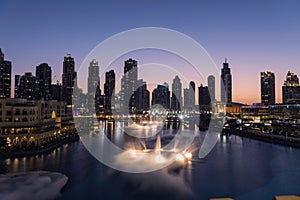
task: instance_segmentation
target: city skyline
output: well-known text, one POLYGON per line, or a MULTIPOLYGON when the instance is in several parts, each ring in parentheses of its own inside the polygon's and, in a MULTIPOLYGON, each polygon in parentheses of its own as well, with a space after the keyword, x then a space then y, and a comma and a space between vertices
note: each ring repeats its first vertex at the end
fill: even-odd
MULTIPOLYGON (((277 74, 276 83, 276 101, 281 103, 281 87, 288 69, 299 75, 299 60, 300 42, 299 37, 300 27, 297 20, 300 16, 298 9, 300 5, 299 1, 291 1, 287 4, 280 1, 260 1, 242 2, 234 1, 213 3, 205 2, 192 2, 188 4, 181 2, 160 2, 158 7, 153 3, 133 1, 129 3, 108 4, 101 2, 91 2, 79 4, 70 4, 64 1, 58 8, 55 3, 46 3, 36 2, 34 8, 24 2, 3 2, 2 6, 5 12, 1 12, 0 17, 4 19, 0 36, 1 47, 5 50, 6 58, 13 61, 13 74, 19 74, 29 70, 34 66, 44 62, 53 67, 53 75, 58 76, 61 72, 62 54, 71 53, 76 59, 76 71, 85 57, 97 44, 113 34, 132 28, 148 26, 154 26, 170 28, 184 33, 193 38, 202 45, 212 57, 220 70, 224 57, 228 57, 233 73, 233 101, 250 103, 260 101, 260 94, 256 91, 259 87, 259 75, 256 71, 272 71, 277 74), (117 13, 121 13, 128 9, 134 10, 135 14, 130 15, 126 14, 121 18, 116 15, 112 16, 107 12, 112 9, 117 13), (44 9, 44 14, 36 18, 36 12, 44 9), (182 13, 178 20, 173 20, 178 13, 182 13), (71 7, 69 12, 65 12, 65 7, 71 7), (110 20, 105 21, 106 16, 111 16, 110 20), (16 12, 7 12, 14 9, 16 12), (238 87, 235 83, 240 83, 238 87), (212 15, 211 10, 215 11, 212 15)), ((142 65, 145 60, 137 57, 142 65)), ((101 60, 99 64, 101 68, 101 60)))
MULTIPOLYGON (((55 75, 51 77, 52 67, 47 64, 49 63, 40 63, 36 68, 36 77, 32 76, 33 72, 22 72, 24 73, 23 77, 30 76, 33 78, 37 78, 42 80, 46 78, 48 83, 45 87, 49 87, 48 85, 52 78, 52 86, 57 85, 58 83, 62 84, 63 83, 55 80, 56 76, 57 75, 55 75), (41 70, 45 68, 46 69, 50 71, 48 75, 43 75, 47 77, 42 77, 38 78, 38 67, 41 70)), ((84 94, 90 95, 90 92, 88 92, 92 89, 88 87, 91 87, 96 88, 97 86, 96 82, 98 83, 99 79, 98 78, 101 74, 98 73, 99 76, 96 75, 98 74, 92 74, 90 70, 92 65, 93 66, 99 68, 95 71, 100 71, 100 67, 98 63, 98 60, 94 59, 91 59, 89 67, 88 65, 89 72, 89 76, 85 79, 87 80, 81 80, 81 84, 82 82, 86 82, 89 84, 84 85, 82 89, 82 85, 77 84, 77 87, 84 91, 84 94), (90 81, 91 75, 92 75, 94 79, 93 83, 89 83, 90 81), (89 85, 93 84, 93 86, 89 85)), ((225 101, 225 99, 222 100, 222 92, 216 90, 215 86, 209 86, 211 84, 215 84, 217 83, 212 83, 210 79, 215 77, 213 75, 209 75, 206 82, 202 80, 195 85, 202 87, 203 86, 208 86, 210 93, 211 91, 214 99, 216 93, 220 93, 220 97, 219 100, 223 101, 225 101), (211 87, 215 88, 214 89, 210 89, 211 87)), ((272 72, 267 71, 265 72, 259 72, 261 75, 260 81, 261 87, 260 85, 260 90, 256 91, 259 93, 260 97, 259 101, 255 102, 237 102, 240 103, 244 103, 250 105, 261 102, 262 104, 271 105, 274 104, 274 100, 270 103, 272 104, 266 103, 265 104, 263 100, 262 87, 262 80, 263 82, 262 74, 267 73, 271 73, 276 77, 276 76, 277 75, 272 72)), ((21 80, 22 76, 23 75, 11 74, 11 96, 14 97, 17 89, 16 84, 21 80)), ((229 70, 227 74, 230 74, 230 81, 229 85, 231 85, 232 84, 231 79, 232 79, 231 74, 231 70, 229 61, 228 63, 226 57, 223 63, 223 69, 220 71, 223 72, 225 67, 226 69, 224 70, 229 70)), ((182 96, 180 102, 181 100, 180 106, 184 105, 183 101, 185 97, 185 92, 186 88, 189 88, 189 83, 187 86, 183 85, 180 83, 182 85, 180 91, 181 91, 180 95, 178 93, 177 96, 181 96, 182 96)), ((283 90, 284 92, 284 87, 283 87, 286 83, 287 80, 284 80, 283 84, 278 88, 281 90, 280 93, 282 96, 280 102, 275 101, 275 103, 286 103, 286 99, 285 101, 283 90)), ((72 55, 68 53, 64 58, 63 66, 66 62, 66 59, 68 64, 69 60, 70 59, 71 59, 73 63, 72 64, 72 70, 76 65, 75 60, 72 56, 72 55)), ((125 63, 124 68, 124 72, 126 75, 126 70, 127 62, 136 62, 135 65, 135 69, 137 69, 138 65, 136 60, 130 58, 127 60, 122 61, 125 63)), ((46 100, 50 98, 45 96, 41 93, 46 93, 50 91, 50 87, 46 91, 42 91, 44 90, 43 88, 39 88, 38 94, 46 100)), ((101 77, 99 83, 100 83, 99 87, 100 91, 105 91, 105 87, 104 83, 105 81, 104 74, 102 74, 102 78, 103 84, 101 84, 101 77)), ((292 75, 296 77, 298 75, 288 69, 287 75, 286 79, 287 77, 292 75)), ((122 96, 122 86, 119 86, 119 88, 116 87, 116 92, 122 96)), ((157 86, 163 83, 159 83, 156 85, 151 85, 149 91, 152 92, 154 91, 156 86, 157 86)), ((119 77, 121 80, 122 83, 125 75, 117 74, 116 73, 115 77, 119 77)), ((75 77, 76 82, 78 82, 76 76, 77 72, 74 68, 75 77)), ((195 100, 197 102, 199 101, 199 97, 200 96, 196 95, 195 100)), ((105 69, 110 69, 105 72, 106 75, 106 72, 114 70, 108 67, 105 69)), ((118 67, 117 70, 118 72, 121 71, 122 67, 118 67)), ((63 74, 65 69, 64 68, 62 74, 58 76, 63 78, 63 74)), ((18 99, 19 98, 23 96, 21 95, 16 94, 18 99)), ((171 84, 171 82, 165 81, 165 83, 171 84)), ((227 103, 230 103, 235 101, 227 101, 227 103)), ((139 74, 137 70, 135 73, 136 75, 139 74)), ((272 90, 279 90, 276 87, 272 90)), ((142 79, 138 80, 143 82, 144 81, 142 79)), ((6 61, 9 62, 11 66, 11 61, 6 61)), ((194 79, 189 81, 194 82, 194 79)), ((276 82, 276 78, 275 79, 273 78, 275 82, 276 82)), ((229 87, 234 87, 234 85, 233 85, 229 87)), ((230 92, 232 96, 232 91, 230 91, 230 92)), ((221 77, 220 81, 222 78, 222 72, 221 77)), ((178 77, 176 74, 175 78, 178 77)), ((51 97, 52 94, 50 93, 50 97, 51 97)), ((44 73, 48 73, 48 72, 42 72, 44 73)), ((136 81, 138 81, 136 76, 136 81)), ((33 95, 34 93, 36 91, 33 91, 33 95)), ((44 86, 40 86, 38 87, 43 87, 44 86)), ((170 90, 171 92, 174 90, 170 90)), ((147 83, 145 80, 144 82, 147 83)), ((227 91, 226 88, 225 91, 227 91)), ((298 91, 298 89, 295 90, 298 91)), ((272 95, 275 96, 275 94, 272 95)), ((180 77, 179 80, 180 82, 180 77)), ((214 79, 213 82, 215 81, 214 79)))

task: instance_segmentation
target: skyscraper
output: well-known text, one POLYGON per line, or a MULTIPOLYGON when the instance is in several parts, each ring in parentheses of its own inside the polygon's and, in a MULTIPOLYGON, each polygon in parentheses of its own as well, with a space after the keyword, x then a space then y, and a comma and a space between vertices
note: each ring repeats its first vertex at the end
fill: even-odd
POLYGON ((68 55, 64 57, 63 66, 62 82, 63 90, 63 100, 67 102, 68 106, 72 104, 72 100, 73 90, 75 86, 76 88, 76 82, 77 74, 75 71, 75 64, 74 59, 70 54, 66 54, 68 55))
POLYGON ((0 97, 10 98, 11 96, 11 62, 9 61, 4 60, 4 55, 0 47, 0 97))
POLYGON ((40 91, 39 80, 34 76, 33 76, 31 72, 26 72, 23 76, 17 75, 15 75, 15 84, 16 82, 15 89, 15 98, 25 98, 29 100, 36 100, 40 99, 40 94, 39 89, 40 91))
POLYGON ((221 70, 221 101, 224 102, 228 103, 232 103, 232 80, 231 69, 229 67, 229 63, 228 63, 226 58, 225 57, 225 62, 223 64, 223 68, 221 70))
POLYGON ((288 71, 287 76, 286 74, 286 79, 282 87, 282 100, 283 104, 286 104, 293 100, 300 100, 300 89, 299 80, 297 76, 297 75, 292 72, 288 71))
POLYGON ((63 88, 61 84, 60 85, 58 81, 56 84, 52 84, 51 87, 51 91, 52 97, 51 99, 59 101, 63 101, 63 88))
POLYGON ((97 61, 95 60, 97 59, 93 59, 90 63, 88 70, 88 94, 90 95, 94 94, 95 96, 97 86, 100 80, 99 73, 99 66, 97 61))
POLYGON ((182 106, 183 108, 182 101, 182 85, 179 77, 177 76, 175 76, 174 80, 173 78, 172 89, 171 105, 171 109, 175 111, 180 111, 181 109, 182 106))
POLYGON ((195 107, 195 84, 192 80, 189 84, 189 88, 184 89, 184 105, 185 109, 190 111, 194 109, 195 107))
POLYGON ((274 105, 275 103, 275 77, 274 73, 270 72, 261 72, 261 103, 265 105, 274 105))
POLYGON ((36 78, 38 79, 39 83, 39 97, 44 99, 45 100, 50 100, 52 95, 51 85, 52 81, 52 71, 50 66, 46 63, 43 63, 37 66, 36 67, 36 78))
POLYGON ((134 94, 136 89, 137 79, 137 65, 138 65, 137 61, 130 58, 124 62, 124 75, 122 76, 121 83, 121 89, 120 93, 121 107, 123 110, 123 112, 125 112, 129 111, 130 113, 135 111, 134 110, 136 109, 135 102, 135 98, 134 94))
POLYGON ((213 75, 209 75, 211 76, 208 76, 208 88, 210 96, 210 99, 213 101, 215 101, 216 97, 215 99, 215 77, 213 75))
POLYGON ((135 96, 136 106, 136 113, 142 113, 144 111, 148 111, 150 107, 150 94, 148 90, 147 91, 147 86, 146 82, 141 79, 139 79, 137 83, 137 88, 134 95, 135 96))
POLYGON ((4 55, 0 47, 0 97, 3 97, 1 98, 5 97, 4 92, 4 84, 3 79, 4 81, 3 77, 4 79, 4 55))
POLYGON ((185 88, 184 90, 183 88, 184 100, 184 106, 185 110, 189 110, 190 106, 190 92, 189 88, 185 88))
POLYGON ((170 96, 169 85, 166 83, 162 84, 160 84, 153 90, 152 95, 152 102, 151 104, 152 106, 158 104, 165 108, 163 109, 169 110, 170 108, 170 96))
POLYGON ((109 72, 106 72, 105 77, 104 91, 105 97, 105 109, 107 113, 111 114, 112 110, 114 109, 113 100, 115 96, 115 74, 114 70, 110 70, 109 72))
POLYGON ((101 92, 100 86, 99 67, 98 62, 94 58, 90 63, 88 70, 88 92, 87 97, 88 95, 88 100, 89 110, 93 110, 95 107, 98 114, 98 110, 101 92))
POLYGON ((207 86, 203 86, 202 83, 199 88, 198 86, 198 99, 200 108, 201 110, 201 106, 209 106, 211 102, 211 100, 209 90, 207 86))
POLYGON ((195 105, 195 83, 194 81, 190 81, 189 85, 190 95, 190 108, 193 109, 194 109, 195 105))
POLYGON ((19 75, 15 75, 15 79, 14 90, 14 98, 20 98, 18 96, 20 92, 19 92, 21 88, 20 89, 21 80, 21 76, 19 75))
POLYGON ((104 102, 100 102, 103 100, 101 93, 100 84, 100 80, 99 80, 95 90, 96 90, 95 93, 94 99, 93 96, 90 95, 90 98, 95 100, 91 103, 93 104, 90 103, 91 101, 89 103, 89 106, 95 106, 95 111, 97 115, 99 115, 101 111, 101 108, 103 111, 104 106, 103 108, 104 102))

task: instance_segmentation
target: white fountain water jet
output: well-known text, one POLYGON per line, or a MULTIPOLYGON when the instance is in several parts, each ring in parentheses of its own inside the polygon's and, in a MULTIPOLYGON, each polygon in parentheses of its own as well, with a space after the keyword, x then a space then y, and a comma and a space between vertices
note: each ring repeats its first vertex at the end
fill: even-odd
POLYGON ((160 134, 158 134, 155 146, 155 151, 159 151, 160 153, 161 147, 161 139, 160 134))
POLYGON ((162 154, 161 156, 161 149, 162 151, 161 146, 161 139, 160 134, 158 134, 155 146, 155 150, 156 154, 154 158, 155 162, 159 163, 163 163, 165 162, 165 158, 164 158, 162 154))
POLYGON ((143 150, 147 150, 146 144, 144 140, 140 139, 139 140, 139 141, 142 146, 143 150))

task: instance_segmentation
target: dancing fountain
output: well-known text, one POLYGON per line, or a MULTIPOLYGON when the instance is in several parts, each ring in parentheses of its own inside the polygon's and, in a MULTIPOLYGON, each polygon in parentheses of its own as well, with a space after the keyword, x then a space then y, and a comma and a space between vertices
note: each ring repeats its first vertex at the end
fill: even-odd
POLYGON ((186 150, 182 152, 180 147, 176 146, 180 143, 175 141, 179 138, 173 138, 176 139, 172 143, 162 147, 162 138, 159 132, 156 137, 155 143, 153 148, 148 148, 146 143, 144 139, 139 139, 139 142, 142 149, 135 147, 139 145, 132 144, 121 153, 115 156, 116 164, 125 166, 128 165, 134 166, 139 172, 142 169, 146 171, 155 168, 159 169, 165 167, 169 166, 178 168, 179 167, 184 167, 186 163, 192 159, 192 153, 187 151, 186 150))

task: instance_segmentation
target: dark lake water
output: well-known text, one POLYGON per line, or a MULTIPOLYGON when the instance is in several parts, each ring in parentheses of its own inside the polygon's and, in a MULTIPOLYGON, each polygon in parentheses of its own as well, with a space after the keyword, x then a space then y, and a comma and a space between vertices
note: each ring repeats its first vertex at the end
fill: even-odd
MULTIPOLYGON (((81 142, 74 143, 63 146, 46 155, 23 157, 11 159, 1 159, 0 164, 0 172, 2 173, 41 170, 60 172, 65 174, 70 178, 62 193, 62 199, 123 199, 127 200, 137 199, 141 200, 146 199, 208 199, 214 197, 230 197, 238 200, 255 199, 271 199, 276 195, 285 195, 289 194, 300 195, 300 149, 282 146, 244 138, 237 136, 224 137, 219 138, 217 143, 211 152, 203 160, 197 159, 193 160, 184 167, 174 171, 165 169, 149 173, 139 174, 133 174, 121 172, 111 169, 102 164, 90 155, 81 142)), ((198 140, 203 139, 205 133, 199 132, 198 140)))

